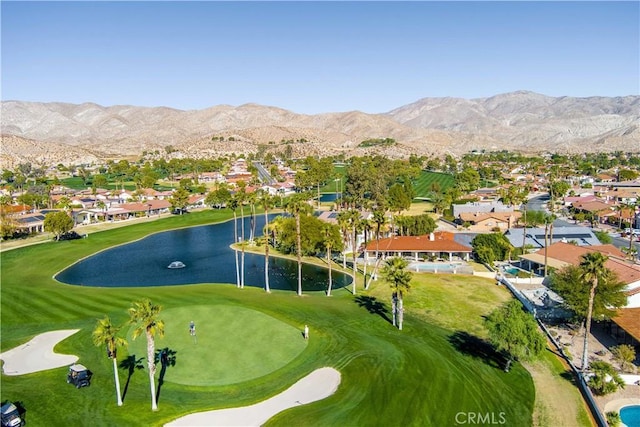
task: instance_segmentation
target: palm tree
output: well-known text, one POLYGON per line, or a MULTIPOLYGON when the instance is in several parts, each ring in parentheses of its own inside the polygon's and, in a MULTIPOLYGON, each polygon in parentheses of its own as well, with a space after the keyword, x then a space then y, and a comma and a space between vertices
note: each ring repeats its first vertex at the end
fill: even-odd
POLYGON ((264 266, 265 274, 265 291, 270 293, 269 278, 269 254, 270 232, 269 223, 268 212, 274 205, 275 199, 267 192, 269 191, 264 191, 260 196, 260 203, 264 210, 265 226, 264 225, 265 247, 265 268, 264 266))
POLYGON ((300 219, 301 215, 306 214, 310 208, 305 195, 303 194, 296 194, 296 195, 289 197, 286 202, 285 207, 286 211, 294 216, 296 223, 296 249, 298 268, 298 285, 297 294, 302 296, 302 265, 301 230, 300 219))
POLYGON ((240 208, 241 224, 241 239, 242 243, 241 250, 240 284, 239 288, 244 288, 245 266, 245 230, 244 209, 244 205, 247 200, 246 188, 246 184, 244 181, 240 181, 239 184, 240 189, 237 195, 240 208))
MULTIPOLYGON (((238 240, 237 231, 237 215, 238 199, 234 195, 231 199, 228 205, 233 212, 234 218, 234 247, 236 246, 238 240)), ((236 272, 236 281, 237 287, 240 287, 240 276, 238 255, 238 251, 234 248, 235 258, 236 272)))
POLYGON ((142 299, 144 300, 133 302, 128 311, 130 318, 130 323, 137 325, 133 332, 133 338, 134 340, 139 336, 144 333, 147 339, 147 364, 149 372, 149 376, 151 396, 152 410, 157 411, 157 407, 154 376, 156 371, 155 360, 155 335, 164 336, 164 321, 158 318, 162 307, 158 305, 154 305, 149 299, 142 299))
POLYGON ((372 281, 376 274, 379 264, 379 248, 380 232, 381 228, 386 222, 386 214, 385 210, 377 208, 373 213, 373 220, 376 225, 376 251, 375 256, 376 260, 373 273, 371 275, 369 280, 365 286, 365 289, 368 289, 372 281))
POLYGON ((117 368, 117 347, 127 345, 127 341, 123 338, 116 336, 120 329, 112 324, 109 317, 105 317, 104 319, 98 320, 95 328, 93 332, 93 341, 96 346, 101 346, 106 345, 108 357, 112 359, 114 371, 114 374, 118 407, 123 405, 120 389, 120 383, 117 368))
POLYGON ((353 295, 356 295, 356 285, 357 263, 357 257, 358 253, 357 246, 357 237, 358 233, 361 229, 361 220, 360 222, 361 215, 358 210, 353 209, 348 211, 349 215, 349 221, 352 232, 352 248, 353 270, 353 295))
POLYGON ((406 270, 409 262, 399 257, 394 257, 387 260, 382 270, 382 275, 385 281, 389 283, 392 291, 392 303, 393 323, 394 327, 397 324, 399 330, 402 330, 403 318, 403 296, 410 288, 410 283, 412 278, 412 274, 406 270))
POLYGON ((367 219, 363 218, 360 222, 360 226, 364 233, 364 241, 365 249, 363 253, 364 262, 363 267, 364 286, 367 290, 367 257, 366 246, 368 239, 368 233, 371 229, 371 222, 367 219))
POLYGON ((552 214, 548 214, 544 216, 545 232, 545 243, 544 260, 545 258, 544 265, 544 275, 546 278, 548 271, 548 265, 547 261, 548 257, 547 255, 548 251, 548 246, 552 243, 553 231, 553 223, 557 217, 552 214))
POLYGON ((246 194, 246 199, 249 204, 250 208, 250 236, 249 240, 252 245, 255 238, 256 214, 256 210, 257 196, 255 192, 246 194))
POLYGON ((584 339, 582 361, 581 369, 584 373, 588 366, 588 340, 590 333, 590 329, 595 296, 595 292, 601 278, 606 270, 605 263, 608 257, 599 252, 591 252, 582 256, 582 261, 580 262, 581 278, 585 282, 591 285, 589 295, 586 321, 585 322, 585 335, 584 339))
MULTIPOLYGON (((349 234, 349 230, 350 216, 349 211, 343 210, 338 213, 337 218, 337 222, 340 228, 343 240, 343 244, 344 243, 348 243, 350 240, 349 234)), ((346 248, 346 244, 345 245, 342 255, 343 265, 343 269, 346 269, 346 253, 345 255, 346 248)))
POLYGON ((333 243, 332 225, 327 223, 328 224, 324 224, 322 231, 326 250, 327 261, 329 272, 329 278, 328 285, 327 296, 331 296, 332 284, 332 265, 331 254, 333 243))

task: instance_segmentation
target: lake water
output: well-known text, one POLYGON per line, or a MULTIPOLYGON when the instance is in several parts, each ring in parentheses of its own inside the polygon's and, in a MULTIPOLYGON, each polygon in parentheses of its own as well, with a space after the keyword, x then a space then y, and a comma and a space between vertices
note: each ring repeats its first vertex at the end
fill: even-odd
MULTIPOLYGON (((189 228, 158 233, 136 241, 101 252, 77 263, 59 273, 55 278, 64 283, 76 285, 102 287, 136 287, 161 286, 204 283, 236 283, 236 273, 234 251, 229 247, 234 240, 233 230, 234 220, 223 223, 189 228), (182 261, 187 267, 179 269, 168 269, 167 266, 174 261, 182 261)), ((285 259, 270 257, 270 285, 271 289, 297 290, 297 262, 285 259)), ((245 253, 245 286, 264 287, 264 256, 245 253)), ((304 264, 302 269, 303 277, 303 291, 318 291, 326 289, 328 282, 328 269, 304 264)), ((343 287, 352 282, 350 276, 333 271, 333 288, 343 287)), ((256 235, 260 235, 264 224, 264 215, 259 215, 256 219, 256 235)), ((249 237, 250 219, 245 217, 245 239, 249 237)), ((241 236, 239 219, 238 224, 238 236, 241 236)), ((240 263, 241 255, 239 250, 238 257, 240 263)))
POLYGON ((322 193, 320 196, 320 202, 332 202, 336 201, 339 197, 339 194, 337 193, 322 193))

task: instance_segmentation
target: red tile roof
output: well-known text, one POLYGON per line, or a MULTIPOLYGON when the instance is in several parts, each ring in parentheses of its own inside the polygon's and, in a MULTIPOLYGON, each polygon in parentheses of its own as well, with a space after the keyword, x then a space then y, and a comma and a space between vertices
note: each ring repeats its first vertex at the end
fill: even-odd
MULTIPOLYGON (((613 245, 583 246, 579 246, 567 243, 558 242, 549 246, 547 250, 547 257, 552 259, 559 260, 574 265, 578 265, 582 260, 582 256, 588 253, 595 252, 600 252, 608 257, 604 266, 617 274, 619 280, 627 284, 640 281, 640 267, 625 261, 624 258, 626 255, 613 245)), ((537 251, 536 254, 544 256, 544 248, 537 251)))
MULTIPOLYGON (((453 233, 445 232, 436 232, 433 236, 433 240, 431 240, 429 235, 417 236, 397 236, 389 238, 380 239, 378 248, 382 251, 395 251, 400 252, 404 251, 421 252, 464 252, 471 253, 473 249, 455 241, 453 233)), ((368 242, 366 249, 368 251, 375 251, 378 246, 375 240, 368 242)))

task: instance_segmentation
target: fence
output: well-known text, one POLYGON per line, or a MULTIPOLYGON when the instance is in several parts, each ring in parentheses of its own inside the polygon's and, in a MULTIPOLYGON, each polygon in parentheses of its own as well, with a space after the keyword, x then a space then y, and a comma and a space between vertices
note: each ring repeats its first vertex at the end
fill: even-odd
POLYGON ((519 290, 515 288, 507 278, 499 274, 496 279, 507 287, 512 293, 534 317, 548 338, 560 353, 564 359, 570 366, 576 380, 579 389, 599 427, 607 427, 608 423, 596 403, 593 395, 585 380, 583 375, 577 368, 566 354, 562 346, 549 331, 540 318, 537 317, 535 307, 519 290))

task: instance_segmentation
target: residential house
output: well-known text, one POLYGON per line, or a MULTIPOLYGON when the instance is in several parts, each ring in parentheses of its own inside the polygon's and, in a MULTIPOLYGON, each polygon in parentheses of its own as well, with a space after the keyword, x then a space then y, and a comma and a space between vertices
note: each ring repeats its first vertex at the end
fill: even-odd
POLYGON ((498 230, 503 231, 514 227, 519 218, 522 216, 521 212, 491 212, 487 213, 460 213, 455 222, 459 224, 467 224, 470 231, 479 232, 490 232, 498 230))
POLYGON ((377 250, 380 257, 389 257, 396 256, 412 258, 417 261, 421 258, 429 258, 446 259, 450 261, 455 259, 469 261, 472 252, 472 248, 462 244, 455 240, 455 234, 450 232, 442 231, 437 231, 428 235, 416 236, 393 236, 378 240, 373 240, 366 244, 364 253, 365 263, 370 258, 374 258, 377 250))
MULTIPOLYGON (((551 238, 550 245, 559 242, 570 243, 574 243, 579 246, 597 246, 602 244, 593 232, 591 228, 579 226, 568 226, 566 227, 554 227, 548 238, 551 238)), ((527 228, 513 228, 506 231, 504 235, 514 247, 522 247, 524 238, 524 245, 534 249, 545 248, 545 228, 537 227, 529 227, 527 228), (524 235, 526 230, 526 238, 524 235)))

